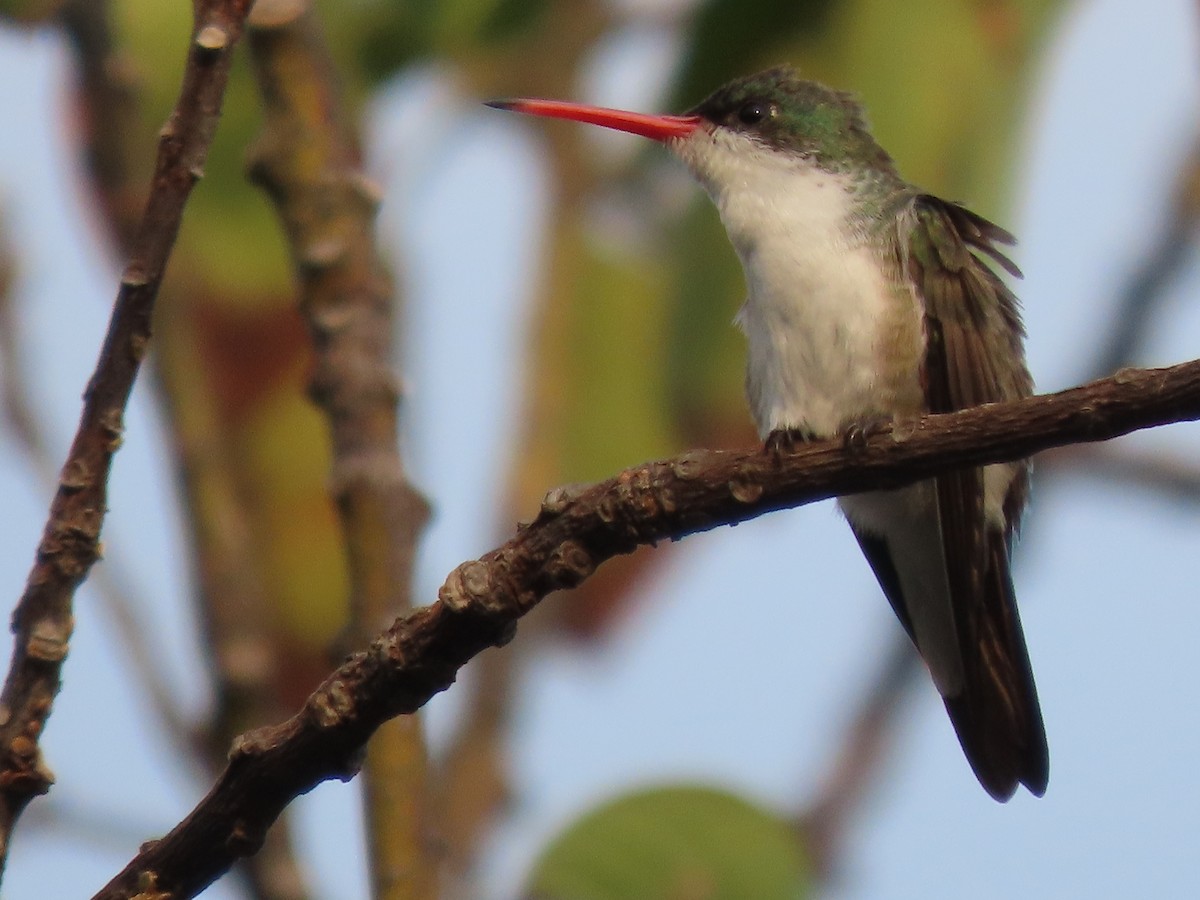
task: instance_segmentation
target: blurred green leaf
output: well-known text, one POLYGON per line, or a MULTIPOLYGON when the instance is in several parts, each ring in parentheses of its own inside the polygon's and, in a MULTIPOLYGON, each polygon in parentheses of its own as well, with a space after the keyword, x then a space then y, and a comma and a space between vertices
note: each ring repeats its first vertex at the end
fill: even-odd
POLYGON ((733 250, 712 204, 697 191, 697 196, 672 233, 673 258, 680 260, 678 278, 667 301, 670 305, 670 331, 667 360, 668 397, 686 443, 723 443, 722 438, 734 430, 729 418, 750 428, 742 387, 745 352, 745 340, 732 322, 745 294, 744 280, 733 250))
POLYGON ((9 19, 23 23, 37 23, 45 21, 58 12, 62 5, 62 0, 0 0, 0 18, 9 19))
POLYGON ((722 83, 753 71, 755 66, 746 67, 749 60, 763 59, 769 64, 787 62, 788 56, 770 59, 784 41, 794 41, 800 36, 817 37, 823 34, 838 0, 709 0, 699 6, 692 21, 689 39, 672 95, 675 102, 672 107, 680 109, 696 104, 722 83))
POLYGON ((666 342, 666 315, 660 299, 664 290, 661 268, 654 260, 591 245, 582 258, 568 339, 570 348, 567 390, 572 400, 567 413, 565 445, 567 476, 573 480, 602 478, 623 467, 642 460, 667 453, 671 448, 669 416, 665 404, 661 354, 666 342))
POLYGON ((510 39, 526 32, 537 24, 546 13, 548 0, 497 0, 486 19, 482 23, 481 36, 485 41, 510 39))
POLYGON ((370 0, 351 6, 349 17, 344 4, 325 3, 322 7, 326 19, 335 23, 333 30, 345 33, 356 46, 356 54, 364 75, 373 83, 387 77, 414 60, 433 57, 450 58, 472 56, 493 44, 521 37, 542 22, 547 9, 547 0, 455 0, 448 2, 433 0, 370 0))
POLYGON ((739 898, 750 900, 794 900, 811 895, 811 877, 796 833, 788 822, 729 793, 701 787, 656 788, 623 797, 583 816, 550 845, 536 865, 525 895, 543 900, 659 900, 721 900, 739 898))

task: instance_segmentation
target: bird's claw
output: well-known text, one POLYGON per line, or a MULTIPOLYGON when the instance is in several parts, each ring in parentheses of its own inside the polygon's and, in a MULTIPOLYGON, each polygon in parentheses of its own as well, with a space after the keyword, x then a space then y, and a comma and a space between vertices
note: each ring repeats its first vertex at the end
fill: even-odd
POLYGON ((784 454, 793 450, 798 446, 811 442, 816 437, 810 432, 801 428, 780 428, 770 432, 764 442, 764 451, 777 460, 784 454))
POLYGON ((853 420, 845 424, 840 431, 842 436, 844 449, 852 453, 859 454, 866 450, 870 438, 891 429, 894 421, 888 416, 875 416, 853 420))

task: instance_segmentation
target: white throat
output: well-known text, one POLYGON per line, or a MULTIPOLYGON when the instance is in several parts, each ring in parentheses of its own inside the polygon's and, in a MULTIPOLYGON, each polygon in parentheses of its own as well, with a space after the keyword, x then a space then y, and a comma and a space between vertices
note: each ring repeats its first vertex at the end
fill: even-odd
POLYGON ((833 435, 853 419, 919 411, 920 407, 919 365, 924 341, 920 305, 913 293, 889 280, 881 256, 858 227, 851 176, 822 171, 812 161, 770 150, 751 138, 722 129, 700 130, 673 148, 710 194, 744 269, 749 294, 736 320, 748 340, 747 391, 754 419, 762 436, 778 428, 801 428, 822 436, 833 435))

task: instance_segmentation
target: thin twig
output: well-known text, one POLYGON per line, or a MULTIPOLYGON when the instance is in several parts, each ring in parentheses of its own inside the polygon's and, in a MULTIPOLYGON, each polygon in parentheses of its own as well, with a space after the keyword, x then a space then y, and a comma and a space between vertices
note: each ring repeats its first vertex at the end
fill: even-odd
MULTIPOLYGON (((171 741, 185 758, 197 754, 193 729, 181 710, 179 698, 171 690, 165 662, 156 644, 149 639, 144 621, 137 611, 145 606, 139 601, 128 570, 109 552, 103 566, 90 572, 90 587, 108 613, 120 637, 122 652, 138 676, 137 681, 171 741)), ((4 278, 0 288, 0 404, 11 435, 24 454, 41 487, 53 492, 58 476, 42 426, 33 408, 20 350, 23 333, 7 282, 4 278)), ((0 250, 0 267, 8 267, 7 254, 0 250)))
MULTIPOLYGON (((53 12, 74 51, 83 118, 82 139, 91 185, 122 250, 130 249, 144 206, 144 192, 136 187, 130 174, 131 142, 136 136, 132 64, 115 50, 108 22, 109 3, 105 0, 67 0, 53 12)), ((109 553, 105 566, 91 573, 91 586, 108 611, 120 634, 122 647, 165 730, 178 748, 195 754, 192 730, 179 710, 179 701, 170 692, 164 666, 143 629, 129 574, 109 553)), ((33 410, 19 350, 21 330, 7 292, 0 300, 0 362, 3 373, 3 408, 12 432, 41 483, 53 490, 59 477, 41 426, 33 410)))
MULTIPOLYGON (((197 601, 210 664, 214 706, 208 721, 188 729, 164 688, 166 683, 156 662, 128 591, 109 589, 111 581, 127 586, 131 580, 120 578, 111 557, 90 578, 117 623, 127 655, 176 747, 212 777, 224 764, 226 747, 236 734, 287 713, 274 694, 279 667, 257 554, 246 515, 246 501, 232 479, 229 453, 202 386, 195 383, 195 333, 179 334, 186 316, 174 315, 158 318, 158 354, 149 372, 162 401, 171 435, 172 460, 181 485, 197 578, 197 601)), ((132 252, 148 183, 138 159, 144 149, 137 102, 135 66, 113 38, 110 0, 66 0, 57 16, 75 56, 82 124, 81 137, 90 184, 116 252, 123 259, 132 252)), ((243 873, 252 896, 261 900, 302 900, 309 895, 284 822, 278 825, 243 873)), ((193 283, 177 288, 171 307, 186 306, 193 283)))
POLYGON ((294 797, 331 778, 350 779, 358 771, 366 739, 388 718, 413 712, 453 682, 460 667, 483 650, 514 638, 517 621, 552 591, 578 585, 603 561, 636 547, 754 518, 768 512, 846 493, 899 487, 951 467, 1005 462, 1069 443, 1106 440, 1142 428, 1200 418, 1200 360, 1165 369, 1124 371, 1111 378, 1059 393, 900 422, 859 446, 846 447, 839 439, 804 445, 788 453, 693 451, 669 460, 641 465, 599 484, 579 489, 555 489, 546 496, 537 519, 498 549, 456 568, 440 590, 438 602, 395 622, 364 651, 353 655, 308 698, 304 708, 287 722, 245 734, 231 749, 229 765, 199 805, 163 839, 149 843, 96 897, 105 900, 133 897, 139 889, 163 891, 177 900, 193 896, 226 871, 236 857, 255 852, 267 828, 294 797))
MULTIPOLYGON (((335 68, 321 28, 306 0, 260 2, 250 20, 249 43, 265 114, 263 134, 251 154, 250 174, 269 193, 283 222, 298 273, 300 308, 314 340, 316 355, 310 393, 328 419, 333 448, 332 483, 344 537, 350 576, 349 646, 361 646, 383 625, 410 609, 415 544, 428 516, 428 505, 406 479, 397 441, 399 382, 393 371, 395 287, 375 247, 374 223, 379 193, 362 172, 359 141, 338 87, 335 68)), ((378 900, 412 900, 436 897, 436 872, 426 754, 420 720, 411 716, 380 732, 367 749, 365 786, 373 896, 378 900)))
POLYGON ((43 762, 38 741, 60 685, 61 670, 73 626, 73 594, 99 556, 99 536, 106 509, 107 480, 112 458, 122 439, 124 409, 148 345, 153 306, 190 191, 201 175, 218 120, 231 57, 251 0, 196 0, 194 27, 179 101, 161 134, 152 192, 134 245, 136 250, 122 277, 109 326, 94 373, 85 392, 80 423, 63 469, 31 573, 13 616, 14 652, 0 701, 0 866, 6 860, 13 826, 30 799, 48 790, 53 778, 43 762))
POLYGON ((1163 452, 1105 447, 1072 446, 1048 452, 1039 459, 1038 469, 1044 478, 1081 477, 1093 479, 1110 487, 1132 487, 1158 496, 1160 500, 1180 508, 1194 511, 1200 500, 1200 468, 1193 458, 1172 457, 1163 452))
MULTIPOLYGON (((91 586, 118 629, 121 645, 153 709, 179 754, 211 778, 222 768, 229 741, 243 730, 284 715, 287 708, 274 699, 277 654, 269 639, 260 576, 241 497, 230 481, 228 455, 193 380, 177 378, 179 356, 194 353, 193 334, 172 341, 180 315, 157 319, 159 356, 151 361, 150 374, 164 404, 177 473, 181 483, 197 570, 197 601, 209 647, 215 705, 208 721, 191 725, 183 717, 165 679, 166 670, 138 612, 146 603, 134 598, 134 581, 109 548, 104 565, 90 572, 91 586)), ((82 153, 97 209, 102 213, 105 234, 119 259, 130 257, 141 220, 150 176, 139 162, 144 145, 139 116, 136 67, 113 38, 110 0, 64 0, 60 9, 46 11, 57 19, 74 54, 82 153)), ((308 897, 284 822, 271 831, 265 848, 250 861, 244 874, 252 896, 266 900, 301 900, 308 897)), ((49 456, 36 450, 36 420, 29 415, 18 432, 52 489, 58 475, 49 456)), ((16 379, 7 386, 10 400, 24 401, 24 392, 15 392, 16 379)), ((187 298, 176 293, 172 307, 187 298)))
POLYGON ((1200 136, 1176 177, 1176 184, 1165 226, 1147 255, 1135 270, 1118 298, 1118 304, 1106 345, 1097 353, 1092 377, 1099 377, 1134 363, 1145 342, 1155 318, 1168 294, 1166 290, 1182 270, 1195 246, 1200 220, 1200 136))
POLYGON ((915 680, 913 676, 922 670, 918 655, 907 637, 889 641, 889 647, 877 669, 864 696, 856 700, 855 714, 841 738, 833 765, 818 796, 797 822, 806 853, 811 862, 819 883, 825 883, 838 869, 845 838, 855 814, 861 809, 863 800, 877 781, 881 766, 892 746, 893 727, 901 699, 915 680))

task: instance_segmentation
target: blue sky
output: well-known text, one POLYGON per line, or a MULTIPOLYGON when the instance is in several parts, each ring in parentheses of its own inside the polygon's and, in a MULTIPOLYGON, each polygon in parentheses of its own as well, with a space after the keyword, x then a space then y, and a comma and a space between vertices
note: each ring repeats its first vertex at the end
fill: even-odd
MULTIPOLYGON (((858 821, 831 897, 1181 896, 1195 888, 1195 840, 1200 831, 1200 713, 1192 695, 1200 680, 1195 593, 1200 517, 1123 487, 1074 477, 1042 490, 1019 556, 1018 591, 1051 743, 1051 785, 1046 797, 995 805, 976 785, 931 686, 915 692, 880 788, 858 821)), ((543 841, 587 806, 617 792, 667 779, 721 784, 787 813, 815 792, 852 698, 860 692, 897 626, 833 506, 824 504, 690 539, 648 591, 655 593, 597 655, 550 649, 532 662, 512 743, 518 803, 488 853, 486 897, 506 897, 543 841), (712 661, 716 646, 747 648, 747 658, 712 661)), ((478 108, 433 71, 414 74, 378 98, 372 145, 375 172, 389 191, 380 223, 384 242, 402 248, 411 307, 403 367, 412 393, 404 437, 415 475, 438 509, 421 560, 418 596, 432 598, 446 571, 496 542, 495 522, 479 513, 478 496, 496 496, 506 462, 502 454, 471 455, 479 432, 510 444, 519 386, 524 300, 539 263, 537 234, 547 201, 538 170, 536 130, 478 108)), ((1194 7, 1182 0, 1143 5, 1099 0, 1077 4, 1042 65, 1021 158, 1014 215, 1031 365, 1040 388, 1048 390, 1078 382, 1122 280, 1153 240, 1178 165, 1196 131, 1198 41, 1194 7)), ((117 278, 82 224, 77 185, 68 178, 62 51, 49 36, 0 36, 0 192, 24 265, 19 290, 31 343, 26 360, 59 457, 65 452, 117 278)), ((111 628, 85 588, 65 683, 45 740, 59 808, 112 822, 102 843, 38 821, 36 805, 20 827, 5 886, 13 896, 74 896, 96 889, 126 861, 138 841, 170 826, 191 807, 200 789, 148 724, 111 628)), ((179 528, 148 391, 138 390, 115 471, 107 543, 138 546, 139 572, 181 701, 196 712, 205 703, 180 570, 179 528)), ((365 897, 362 873, 341 868, 359 828, 355 789, 340 784, 321 787, 300 804, 315 874, 328 897, 365 897)), ((19 596, 48 502, 8 440, 0 438, 0 493, 7 501, 0 533, 0 596, 19 596)), ((646 107, 656 99, 628 71, 658 72, 665 38, 652 30, 614 38, 599 56, 583 93, 612 104, 646 107)), ((1160 365, 1198 356, 1200 268, 1195 258, 1170 300, 1171 325, 1155 331, 1146 362, 1160 365)), ((1177 426, 1132 442, 1191 456, 1197 430, 1177 426)), ((453 689, 430 710, 435 740, 445 737, 457 703, 453 689)), ((602 152, 627 153, 633 142, 607 138, 602 152)))

